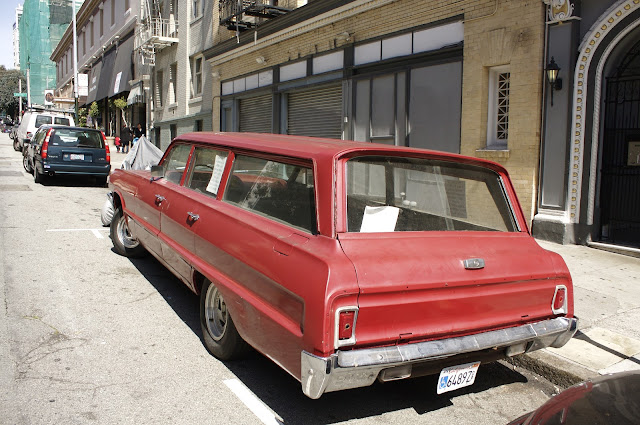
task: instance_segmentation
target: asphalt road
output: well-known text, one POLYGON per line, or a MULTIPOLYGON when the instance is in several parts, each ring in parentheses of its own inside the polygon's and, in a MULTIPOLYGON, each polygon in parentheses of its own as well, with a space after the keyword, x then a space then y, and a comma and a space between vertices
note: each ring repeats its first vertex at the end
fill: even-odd
MULTIPOLYGON (((57 179, 43 185, 34 183, 32 176, 23 171, 21 154, 13 150, 7 134, 0 134, 0 359, 0 424, 308 424, 503 424, 539 406, 558 390, 552 384, 526 371, 501 363, 482 365, 474 386, 436 396, 437 376, 374 385, 367 388, 326 394, 316 401, 303 396, 299 383, 263 356, 255 352, 242 361, 223 363, 209 355, 200 340, 197 297, 151 257, 134 261, 115 254, 106 228, 101 227, 100 212, 108 189, 95 186, 91 180, 57 179)), ((115 162, 122 159, 122 154, 113 153, 115 162)))

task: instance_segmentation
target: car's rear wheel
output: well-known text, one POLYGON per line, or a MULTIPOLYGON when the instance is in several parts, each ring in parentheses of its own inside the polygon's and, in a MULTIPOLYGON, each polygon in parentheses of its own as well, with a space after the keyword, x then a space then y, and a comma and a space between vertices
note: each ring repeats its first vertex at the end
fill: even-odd
POLYGON ((120 207, 115 212, 110 225, 110 235, 114 248, 118 254, 128 257, 140 257, 146 254, 146 250, 139 242, 139 241, 130 234, 126 219, 120 207))
POLYGON ((209 281, 205 281, 202 288, 200 296, 200 314, 204 345, 208 350, 212 354, 219 359, 224 360, 231 360, 240 357, 247 352, 249 346, 242 338, 237 331, 227 307, 226 303, 220 291, 214 284, 209 281))
POLYGON ((13 147, 15 151, 19 151, 21 150, 19 144, 18 139, 17 141, 17 137, 16 137, 13 142, 13 147))
POLYGON ((24 153, 23 151, 23 166, 26 172, 28 173, 32 173, 32 169, 30 164, 28 156, 25 151, 24 153))
POLYGON ((37 183, 43 183, 45 178, 44 174, 40 173, 38 170, 37 166, 34 165, 33 170, 34 182, 37 183))

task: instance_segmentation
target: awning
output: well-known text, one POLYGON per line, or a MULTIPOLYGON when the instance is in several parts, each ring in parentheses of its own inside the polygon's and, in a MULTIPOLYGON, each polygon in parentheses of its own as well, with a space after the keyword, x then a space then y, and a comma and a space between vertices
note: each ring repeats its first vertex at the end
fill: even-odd
POLYGON ((112 49, 104 55, 102 62, 102 67, 101 71, 95 100, 100 100, 110 95, 112 87, 112 78, 114 71, 114 67, 116 56, 116 50, 112 49))
POLYGON ((88 95, 86 99, 86 104, 89 104, 96 100, 96 98, 102 65, 102 61, 98 61, 100 62, 95 63, 91 69, 89 76, 88 89, 88 95))
POLYGON ((111 79, 109 97, 111 97, 125 91, 129 91, 130 89, 129 81, 132 76, 131 70, 132 66, 132 55, 134 44, 134 37, 132 36, 123 41, 118 45, 113 73, 111 79))
POLYGON ((144 103, 144 101, 142 87, 141 83, 138 84, 133 86, 130 91, 127 99, 127 103, 128 105, 132 105, 136 103, 144 103))

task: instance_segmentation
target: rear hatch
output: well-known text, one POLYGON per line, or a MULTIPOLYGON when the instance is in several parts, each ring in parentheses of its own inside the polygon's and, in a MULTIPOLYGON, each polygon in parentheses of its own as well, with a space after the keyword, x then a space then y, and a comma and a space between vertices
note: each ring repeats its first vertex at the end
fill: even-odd
POLYGON ((372 155, 353 158, 347 161, 345 231, 338 234, 342 249, 353 264, 359 284, 358 314, 354 329, 357 345, 386 344, 451 337, 513 326, 554 316, 551 308, 557 284, 565 285, 570 292, 570 279, 560 260, 556 261, 555 255, 542 249, 524 229, 526 225, 523 220, 505 170, 493 163, 456 157, 431 159, 426 153, 424 157, 408 157, 372 155))
POLYGON ((568 285, 567 275, 557 276, 551 254, 539 247, 533 238, 524 233, 461 232, 455 235, 449 232, 434 232, 433 234, 415 233, 394 233, 369 235, 361 233, 341 234, 340 241, 342 248, 355 267, 360 289, 358 304, 359 310, 355 329, 357 345, 389 344, 420 340, 436 339, 507 327, 552 317, 551 307, 556 284, 568 285), (477 268, 476 258, 485 263, 483 268, 477 268))
POLYGON ((53 131, 48 144, 47 162, 51 163, 55 163, 63 166, 87 168, 94 166, 104 166, 107 162, 107 154, 102 134, 98 131, 86 129, 60 128, 53 131))

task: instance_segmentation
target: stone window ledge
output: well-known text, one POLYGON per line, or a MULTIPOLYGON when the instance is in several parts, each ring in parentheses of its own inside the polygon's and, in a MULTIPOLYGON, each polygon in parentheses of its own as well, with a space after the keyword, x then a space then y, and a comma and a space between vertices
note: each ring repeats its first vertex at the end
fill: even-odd
POLYGON ((510 156, 510 150, 505 148, 506 149, 490 148, 486 148, 484 149, 480 149, 476 150, 475 156, 480 158, 493 160, 496 159, 508 159, 510 156))

